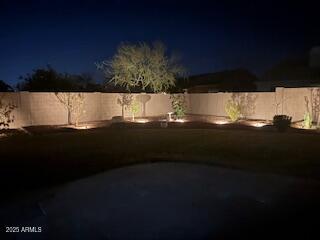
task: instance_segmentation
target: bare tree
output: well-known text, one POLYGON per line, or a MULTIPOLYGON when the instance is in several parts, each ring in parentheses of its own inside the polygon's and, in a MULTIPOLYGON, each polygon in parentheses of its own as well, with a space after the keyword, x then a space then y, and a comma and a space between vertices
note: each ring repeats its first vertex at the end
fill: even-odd
POLYGON ((12 113, 13 111, 17 106, 12 103, 5 103, 3 100, 3 96, 0 96, 0 129, 4 128, 8 128, 13 121, 14 123, 14 116, 12 113))
POLYGON ((255 113, 256 104, 256 100, 258 96, 256 94, 248 93, 233 93, 231 99, 232 102, 236 105, 237 105, 240 111, 241 116, 246 119, 251 116, 255 113))
POLYGON ((283 114, 284 110, 284 104, 289 98, 284 97, 282 93, 281 99, 278 99, 277 94, 275 91, 274 96, 274 102, 276 102, 272 105, 275 107, 275 115, 278 115, 279 113, 279 109, 281 105, 281 114, 283 114))
POLYGON ((133 99, 133 95, 125 93, 121 94, 120 93, 120 98, 117 99, 117 103, 121 106, 122 110, 122 116, 124 119, 125 114, 124 113, 125 109, 127 109, 132 103, 133 99))
POLYGON ((311 110, 311 114, 314 122, 316 122, 319 127, 320 121, 320 88, 311 88, 310 91, 310 96, 311 110))
POLYGON ((56 96, 63 105, 67 108, 68 112, 68 124, 72 124, 72 118, 74 118, 74 124, 77 126, 79 122, 81 116, 84 112, 84 98, 85 98, 83 93, 78 93, 64 92, 62 93, 55 93, 56 96))
POLYGON ((278 115, 280 104, 281 106, 282 102, 278 100, 277 95, 276 97, 276 92, 274 96, 275 101, 273 102, 276 102, 272 105, 275 107, 275 115, 278 115))

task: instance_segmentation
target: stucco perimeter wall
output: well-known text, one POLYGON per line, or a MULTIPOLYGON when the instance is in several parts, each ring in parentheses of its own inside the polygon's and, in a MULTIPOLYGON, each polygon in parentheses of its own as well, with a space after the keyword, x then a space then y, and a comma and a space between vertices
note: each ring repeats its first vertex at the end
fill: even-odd
MULTIPOLYGON (((170 95, 164 94, 147 94, 141 93, 143 94, 132 94, 132 100, 137 102, 139 106, 139 112, 135 115, 138 117, 157 116, 166 114, 172 111, 171 103, 170 99, 170 95)), ((100 120, 105 120, 110 119, 114 116, 122 116, 122 107, 120 103, 122 100, 122 94, 114 93, 100 93, 100 120)), ((124 107, 124 113, 127 118, 133 115, 128 108, 124 107)))
MULTIPOLYGON (((259 119, 272 120, 274 115, 279 114, 284 114, 292 116, 293 121, 298 121, 302 120, 307 110, 306 106, 305 97, 308 97, 311 105, 311 88, 277 88, 275 92, 262 92, 234 93, 240 95, 251 95, 255 97, 253 114, 247 117, 250 119, 259 119)), ((188 114, 196 114, 218 116, 227 116, 225 110, 225 106, 229 99, 231 99, 233 93, 205 93, 201 94, 188 94, 189 102, 188 114)), ((320 88, 312 88, 315 90, 320 88)), ((318 97, 320 102, 320 95, 318 97)))
MULTIPOLYGON (((292 116, 293 120, 299 120, 303 119, 305 112, 306 114, 307 108, 305 98, 306 96, 310 102, 310 111, 312 110, 311 107, 311 89, 313 88, 282 88, 278 90, 280 96, 281 94, 282 96, 283 102, 282 106, 281 103, 278 111, 281 115, 281 113, 291 116, 292 116)), ((320 99, 318 95, 318 97, 318 102, 320 99)))
MULTIPOLYGON (((209 93, 207 94, 189 94, 190 107, 189 112, 191 114, 199 114, 208 115, 228 117, 225 110, 226 103, 232 98, 232 93, 209 93)), ((253 95, 256 99, 254 103, 254 110, 252 115, 248 116, 248 118, 255 119, 264 119, 268 120, 272 119, 275 114, 273 109, 275 109, 274 104, 275 92, 255 92, 253 93, 235 93, 241 95, 253 95)))
MULTIPOLYGON (((171 104, 170 95, 166 94, 146 94, 152 97, 150 99, 145 105, 145 116, 153 116, 164 115, 168 113, 173 111, 171 104)), ((136 95, 135 97, 139 99, 144 94, 140 94, 140 96, 136 95)), ((142 116, 144 115, 143 111, 142 111, 140 112, 140 116, 142 116)), ((143 105, 141 102, 142 109, 143 110, 143 105)), ((141 98, 144 99, 143 97, 141 98)))
MULTIPOLYGON (((58 99, 54 93, 16 92, 12 93, 0 93, 0 98, 3 103, 11 103, 17 106, 13 112, 15 120, 10 126, 12 128, 18 128, 23 126, 40 125, 63 125, 68 123, 68 113, 66 108, 58 99)), ((307 110, 305 99, 307 97, 311 103, 311 88, 277 88, 275 92, 263 92, 237 93, 235 94, 254 95, 255 99, 254 104, 254 113, 247 118, 256 119, 262 119, 271 120, 275 114, 285 114, 293 117, 293 121, 301 121, 307 110)), ((86 122, 106 120, 110 119, 114 116, 118 116, 122 115, 122 105, 118 102, 122 99, 122 95, 118 93, 100 93, 84 93, 84 112, 79 122, 86 122)), ((203 94, 185 94, 187 105, 187 113, 198 115, 227 116, 225 110, 225 106, 228 101, 232 97, 232 93, 205 93, 203 94)), ((139 117, 160 116, 172 111, 170 96, 169 94, 132 94, 135 101, 137 101, 140 107, 140 112, 136 115, 139 117)), ((313 100, 318 100, 320 103, 320 87, 312 90, 319 90, 318 95, 313 95, 313 100)), ((125 116, 131 116, 129 109, 124 109, 125 116)))
MULTIPOLYGON (((17 107, 13 110, 14 122, 10 124, 10 128, 17 128, 25 126, 40 125, 63 125, 68 123, 68 112, 66 107, 60 102, 55 93, 41 92, 16 92, 12 93, 0 93, 0 99, 4 104, 11 103, 17 107)), ((86 122, 108 120, 115 116, 122 115, 122 107, 118 100, 122 100, 122 95, 117 93, 97 93, 84 93, 84 112, 80 118, 80 122, 86 122)), ((136 100, 140 106, 140 110, 137 116, 156 116, 163 115, 172 110, 171 106, 170 95, 162 94, 132 94, 134 100, 136 100)), ((131 116, 130 110, 125 108, 124 109, 125 116, 131 116)))
POLYGON ((14 117, 14 122, 10 124, 11 129, 12 128, 16 128, 25 125, 30 122, 29 121, 30 117, 31 110, 30 112, 29 101, 29 96, 24 95, 24 92, 18 93, 8 93, 2 92, 4 93, 0 93, 0 99, 3 105, 9 104, 7 103, 13 104, 19 108, 14 109, 12 114, 14 117))

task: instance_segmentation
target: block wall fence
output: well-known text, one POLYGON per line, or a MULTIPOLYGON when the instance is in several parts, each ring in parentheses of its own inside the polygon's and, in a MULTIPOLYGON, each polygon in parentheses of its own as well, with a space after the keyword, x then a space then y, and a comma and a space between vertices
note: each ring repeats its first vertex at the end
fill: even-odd
MULTIPOLYGON (((60 102, 54 93, 44 92, 20 92, 4 93, 0 93, 0 98, 3 103, 12 103, 18 107, 13 112, 15 120, 10 126, 12 128, 19 128, 24 126, 43 125, 63 125, 68 123, 68 112, 64 105, 60 102)), ((293 117, 293 121, 297 121, 302 120, 304 115, 307 110, 306 106, 305 97, 311 99, 311 88, 276 88, 275 92, 262 92, 240 93, 238 94, 252 94, 256 96, 255 107, 255 112, 248 118, 271 120, 275 114, 285 114, 293 117)), ((122 108, 118 101, 122 97, 117 93, 104 93, 97 92, 93 93, 84 93, 84 113, 79 122, 90 122, 95 121, 108 120, 115 116, 120 116, 122 113, 122 108)), ((232 93, 213 93, 191 94, 186 93, 185 96, 187 104, 187 113, 195 115, 226 116, 225 105, 229 99, 231 99, 232 93)), ((143 112, 143 102, 140 100, 141 110, 137 115, 139 117, 145 116, 147 117, 164 115, 172 110, 170 96, 169 94, 133 94, 136 100, 142 99, 146 99, 145 107, 143 112)), ((125 115, 130 117, 130 112, 125 109, 125 115)), ((320 91, 320 88, 315 89, 320 91)))

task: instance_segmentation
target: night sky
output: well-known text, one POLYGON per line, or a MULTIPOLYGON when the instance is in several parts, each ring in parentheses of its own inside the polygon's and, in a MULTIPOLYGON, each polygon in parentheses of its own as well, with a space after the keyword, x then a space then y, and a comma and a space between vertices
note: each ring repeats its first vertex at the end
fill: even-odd
POLYGON ((319 8, 313 2, 303 1, 296 3, 289 1, 256 1, 203 1, 199 0, 191 1, 131 1, 127 0, 109 1, 44 1, 28 1, 0 0, 0 79, 14 85, 18 81, 18 77, 27 73, 38 67, 43 67, 49 64, 60 71, 71 73, 90 73, 99 79, 94 63, 98 61, 112 57, 121 42, 130 42, 135 43, 141 41, 152 42, 158 40, 162 41, 168 46, 169 50, 178 53, 190 74, 205 73, 228 69, 243 67, 259 74, 281 59, 309 51, 312 46, 320 45, 319 8))

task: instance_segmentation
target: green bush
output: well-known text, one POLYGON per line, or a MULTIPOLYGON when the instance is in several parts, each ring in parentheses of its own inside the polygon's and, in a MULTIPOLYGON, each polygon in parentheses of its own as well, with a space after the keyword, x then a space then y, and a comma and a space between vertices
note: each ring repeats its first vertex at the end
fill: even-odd
POLYGON ((231 100, 229 100, 226 105, 225 108, 225 110, 232 122, 235 122, 239 120, 241 113, 241 109, 240 105, 236 102, 231 100))
POLYGON ((135 99, 134 102, 133 100, 130 106, 130 111, 132 114, 132 119, 134 122, 135 115, 140 112, 140 106, 139 101, 138 103, 135 99))
POLYGON ((292 117, 285 115, 275 115, 273 118, 273 125, 279 130, 277 131, 283 132, 287 130, 290 127, 291 123, 292 117))
POLYGON ((171 103, 175 116, 178 118, 176 119, 180 119, 185 116, 186 111, 186 107, 185 96, 182 94, 178 94, 180 95, 170 95, 171 103))
POLYGON ((308 112, 307 111, 304 115, 303 126, 304 128, 309 129, 312 127, 312 117, 310 113, 308 112))

